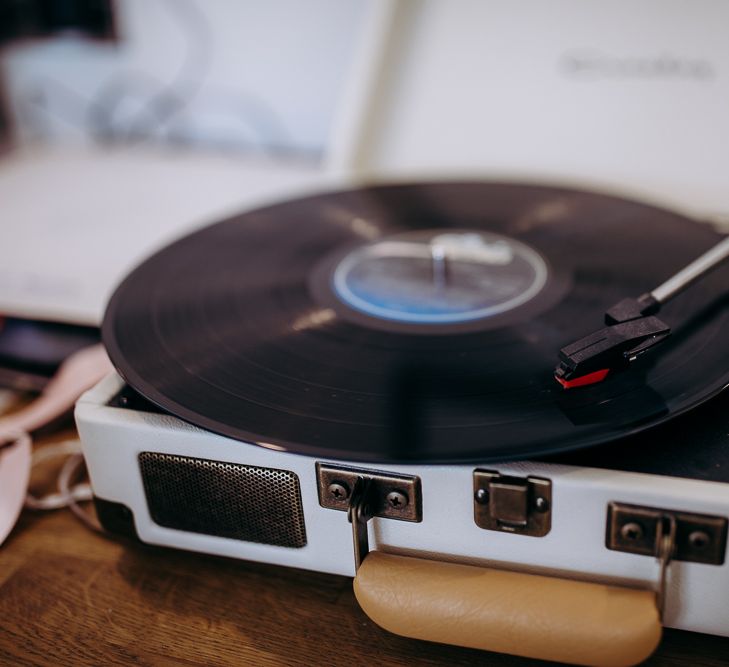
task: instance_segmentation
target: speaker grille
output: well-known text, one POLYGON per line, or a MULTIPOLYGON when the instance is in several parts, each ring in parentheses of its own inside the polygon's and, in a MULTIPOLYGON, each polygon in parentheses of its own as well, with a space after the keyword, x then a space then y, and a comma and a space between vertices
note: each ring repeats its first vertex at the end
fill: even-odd
POLYGON ((306 534, 298 475, 290 471, 150 452, 144 452, 139 455, 141 473, 150 515, 158 525, 174 529, 271 545, 300 548, 306 545, 306 534))

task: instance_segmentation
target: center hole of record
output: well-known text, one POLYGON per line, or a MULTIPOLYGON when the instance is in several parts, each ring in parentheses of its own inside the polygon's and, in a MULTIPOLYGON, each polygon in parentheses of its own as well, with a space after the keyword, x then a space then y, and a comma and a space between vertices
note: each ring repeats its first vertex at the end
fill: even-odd
POLYGON ((337 264, 332 277, 334 292, 341 301, 358 311, 379 319, 418 324, 446 324, 467 322, 491 317, 514 309, 535 297, 546 285, 548 274, 547 264, 535 250, 521 242, 492 232, 461 230, 431 230, 406 233, 386 238, 354 249, 337 264))

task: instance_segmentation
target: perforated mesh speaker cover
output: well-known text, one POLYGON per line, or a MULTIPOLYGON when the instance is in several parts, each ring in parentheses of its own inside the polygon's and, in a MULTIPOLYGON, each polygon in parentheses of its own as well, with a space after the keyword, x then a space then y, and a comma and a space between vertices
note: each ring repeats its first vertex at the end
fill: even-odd
POLYGON ((298 475, 290 471, 150 452, 144 452, 139 455, 140 468, 149 511, 154 522, 162 526, 185 531, 285 547, 301 548, 306 545, 306 534, 298 475))

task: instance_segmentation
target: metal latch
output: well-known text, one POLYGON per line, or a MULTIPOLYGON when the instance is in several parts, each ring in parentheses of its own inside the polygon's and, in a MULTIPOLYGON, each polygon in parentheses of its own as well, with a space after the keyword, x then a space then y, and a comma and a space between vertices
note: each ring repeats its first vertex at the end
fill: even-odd
POLYGON ((479 528, 539 537, 546 535, 551 529, 552 489, 551 480, 530 476, 525 478, 503 475, 498 472, 476 469, 473 477, 474 499, 474 519, 479 528))
POLYGON ((395 474, 376 471, 317 463, 317 484, 320 505, 325 508, 345 511, 352 526, 353 543, 356 570, 369 552, 368 523, 371 518, 378 517, 419 523, 422 519, 422 503, 420 479, 416 476, 395 474))

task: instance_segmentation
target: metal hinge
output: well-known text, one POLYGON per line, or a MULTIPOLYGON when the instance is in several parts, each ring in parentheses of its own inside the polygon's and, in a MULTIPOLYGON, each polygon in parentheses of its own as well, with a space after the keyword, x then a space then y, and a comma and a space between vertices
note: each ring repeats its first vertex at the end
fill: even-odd
POLYGON ((675 535, 672 560, 718 565, 724 564, 727 536, 727 518, 612 502, 608 504, 606 539, 606 547, 611 550, 656 557, 659 551, 661 534, 665 532, 666 520, 675 522, 675 535))
POLYGON ((420 479, 416 476, 389 473, 377 471, 316 463, 319 501, 322 507, 346 512, 352 527, 355 569, 357 569, 369 551, 368 523, 371 518, 378 517, 419 523, 422 519, 422 503, 420 479))
POLYGON ((655 557, 659 563, 659 574, 656 592, 658 609, 663 619, 667 588, 668 568, 671 562, 677 560, 716 565, 723 565, 727 536, 727 518, 611 502, 608 506, 606 538, 606 547, 612 550, 655 557))

